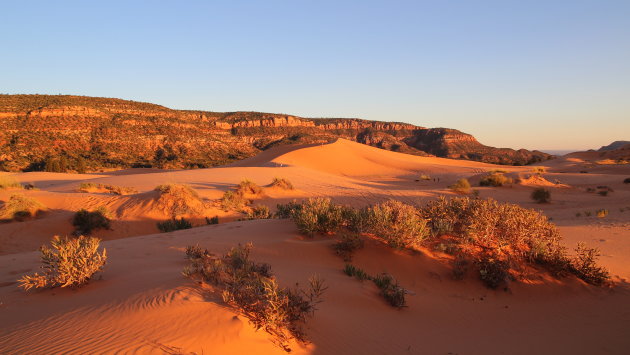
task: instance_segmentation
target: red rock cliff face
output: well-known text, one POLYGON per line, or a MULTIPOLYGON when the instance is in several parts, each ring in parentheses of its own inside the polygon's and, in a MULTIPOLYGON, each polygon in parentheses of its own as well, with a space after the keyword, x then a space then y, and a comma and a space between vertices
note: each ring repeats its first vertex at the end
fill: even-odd
POLYGON ((544 153, 495 148, 482 145, 472 136, 452 129, 430 129, 405 123, 372 121, 357 119, 309 119, 291 115, 254 112, 216 112, 172 110, 159 105, 115 99, 73 96, 19 95, 0 95, 0 170, 41 169, 46 160, 59 155, 66 156, 69 161, 87 160, 92 168, 109 167, 152 166, 181 168, 210 166, 248 157, 270 147, 285 144, 324 142, 341 137, 389 150, 419 155, 430 155, 511 164, 521 164, 549 158, 544 153))

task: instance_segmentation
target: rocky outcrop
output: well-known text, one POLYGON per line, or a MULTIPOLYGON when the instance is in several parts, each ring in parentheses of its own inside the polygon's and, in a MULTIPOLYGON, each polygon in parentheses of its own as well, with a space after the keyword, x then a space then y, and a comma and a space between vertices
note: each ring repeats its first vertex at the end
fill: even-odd
POLYGON ((22 95, 0 95, 0 170, 37 170, 46 168, 46 162, 61 156, 68 162, 69 169, 73 169, 73 162, 86 161, 89 169, 155 166, 173 168, 189 168, 213 166, 248 157, 270 147, 285 144, 327 142, 341 137, 384 149, 419 155, 432 155, 505 164, 524 164, 550 158, 548 154, 524 150, 500 149, 482 145, 473 136, 453 129, 439 128, 432 129, 399 122, 387 122, 337 118, 323 119, 310 119, 291 115, 254 112, 217 112, 174 110, 153 104, 115 99, 74 96, 22 95))

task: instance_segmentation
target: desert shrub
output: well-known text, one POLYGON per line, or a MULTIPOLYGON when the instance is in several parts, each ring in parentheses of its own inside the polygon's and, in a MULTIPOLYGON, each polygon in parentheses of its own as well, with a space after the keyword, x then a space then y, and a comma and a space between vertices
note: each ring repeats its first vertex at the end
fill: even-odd
POLYGON ((609 212, 607 209, 598 209, 600 210, 596 210, 596 216, 600 218, 603 218, 607 216, 609 212))
POLYGON ((249 205, 249 200, 245 198, 241 192, 237 191, 226 191, 220 201, 221 207, 224 211, 241 211, 248 203, 249 205))
POLYGON ((623 181, 624 184, 630 184, 630 177, 625 179, 623 181))
POLYGON ((299 231, 308 236, 312 236, 316 233, 320 233, 324 234, 333 232, 339 229, 344 221, 343 216, 343 207, 335 204, 328 198, 309 198, 306 202, 302 203, 301 208, 293 210, 292 217, 299 231))
POLYGON ((301 210, 302 205, 301 204, 296 202, 297 201, 293 201, 286 204, 277 204, 276 212, 274 216, 276 218, 284 219, 293 217, 292 216, 294 212, 298 210, 301 210))
POLYGON ((504 185, 513 183, 513 179, 505 176, 503 172, 495 171, 497 172, 492 172, 481 179, 479 183, 480 186, 490 186, 499 187, 504 185))
POLYGON ((100 242, 98 238, 82 236, 71 239, 55 236, 51 242, 52 248, 44 246, 40 247, 43 273, 41 274, 26 275, 19 280, 20 286, 26 290, 33 288, 76 287, 86 284, 93 276, 96 272, 101 271, 105 264, 107 258, 105 248, 100 254, 98 250, 100 242))
POLYGON ((288 180, 284 178, 275 177, 271 183, 271 187, 275 187, 286 190, 293 190, 294 188, 293 184, 288 180))
POLYGON ((588 217, 590 217, 592 214, 592 212, 590 211, 585 211, 585 215, 588 217))
POLYGON ((595 285, 602 285, 609 281, 610 276, 607 270, 597 265, 597 259, 600 255, 599 249, 593 248, 589 248, 583 243, 579 243, 575 250, 577 255, 571 260, 571 265, 574 272, 577 276, 586 282, 595 285))
POLYGON ((236 191, 245 194, 257 195, 261 193, 262 193, 262 189, 260 186, 253 182, 247 179, 243 179, 239 184, 236 189, 236 191))
POLYGON ((348 229, 353 232, 359 234, 366 233, 370 231, 372 221, 370 217, 371 215, 370 209, 367 207, 358 209, 350 208, 344 208, 342 212, 343 218, 345 222, 348 229))
POLYGON ((337 242, 332 245, 333 249, 338 256, 342 257, 344 261, 348 262, 352 260, 352 256, 355 251, 360 249, 364 247, 364 240, 359 235, 355 234, 343 234, 337 242))
POLYGON ((101 207, 96 210, 90 211, 83 209, 77 211, 73 218, 72 223, 75 228, 75 235, 90 235, 94 230, 103 229, 110 229, 110 219, 107 217, 108 213, 104 207, 101 207))
POLYGON ((458 255, 453 259, 452 264, 452 275, 454 279, 458 280, 462 280, 465 276, 469 269, 470 265, 470 264, 469 260, 461 255, 458 255))
POLYGON ((533 167, 532 170, 533 172, 538 174, 542 174, 546 172, 546 168, 542 166, 537 166, 539 167, 533 167))
POLYGON ((456 181, 458 182, 448 187, 455 192, 463 194, 467 194, 470 193, 471 186, 468 180, 464 178, 460 179, 456 181))
POLYGON ((174 218, 183 215, 197 215, 202 214, 205 207, 203 202, 195 190, 190 187, 190 186, 182 184, 164 184, 156 187, 154 190, 158 192, 159 196, 157 199, 157 206, 165 212, 169 214, 174 218))
MULTIPOLYGON (((427 218, 432 229, 436 229, 433 223, 449 223, 452 227, 449 233, 449 241, 457 246, 457 257, 460 263, 466 262, 478 269, 481 280, 489 287, 497 287, 505 283, 516 274, 527 263, 540 265, 556 276, 572 273, 581 278, 571 266, 565 248, 560 244, 561 238, 555 225, 546 217, 538 211, 526 209, 514 204, 502 203, 492 200, 477 200, 465 198, 455 198, 448 200, 443 198, 431 202, 421 209, 422 215, 427 218)), ((431 248, 437 246, 442 239, 438 233, 433 233, 426 242, 431 248)))
POLYGON ((426 174, 421 174, 416 181, 422 181, 420 180, 427 181, 432 180, 432 177, 426 174))
POLYGON ((102 184, 98 183, 98 184, 88 182, 86 183, 80 183, 78 190, 80 192, 89 192, 105 190, 108 193, 119 195, 125 195, 139 193, 136 189, 129 187, 123 187, 112 185, 106 184, 102 184))
POLYGON ((582 216, 581 212, 578 212, 574 215, 579 218, 580 217, 582 216))
POLYGON ((194 246, 187 246, 185 252, 187 260, 188 259, 192 261, 211 255, 207 249, 202 249, 198 244, 194 246))
POLYGON ((209 218, 210 217, 205 217, 206 223, 209 225, 214 225, 219 223, 219 217, 217 216, 216 216, 209 218))
POLYGON ((192 278, 200 278, 221 290, 224 302, 233 307, 247 318, 258 329, 263 329, 273 336, 275 344, 290 352, 289 343, 292 339, 302 342, 306 342, 306 335, 303 326, 314 313, 326 288, 322 280, 315 275, 309 279, 310 287, 306 289, 280 287, 272 274, 270 264, 252 262, 249 258, 252 244, 232 248, 229 252, 221 257, 215 257, 197 247, 190 247, 190 253, 187 253, 191 263, 182 273, 186 276, 192 278))
POLYGON ((344 272, 347 276, 354 277, 361 281, 366 280, 371 280, 371 276, 369 275, 363 270, 351 264, 345 264, 343 272, 344 272))
POLYGON ((251 220, 258 219, 268 219, 272 218, 272 215, 268 207, 264 205, 257 205, 252 208, 250 212, 249 210, 247 214, 247 219, 251 220))
POLYGON ((396 200, 389 200, 383 203, 375 205, 369 208, 368 212, 369 224, 369 232, 386 242, 390 247, 399 248, 412 247, 419 244, 428 234, 427 221, 421 217, 415 207, 408 205, 396 200))
POLYGON ((9 175, 2 174, 1 176, 0 174, 0 190, 7 189, 21 189, 22 185, 13 177, 9 175))
POLYGON ((605 197, 606 196, 608 195, 609 191, 607 190, 602 190, 598 191, 598 194, 605 197))
POLYGON ((531 198, 538 203, 549 203, 551 198, 551 194, 549 190, 546 189, 541 187, 542 188, 537 188, 533 190, 531 194, 531 198))
POLYGON ((384 299, 392 306, 397 308, 401 308, 406 307, 406 301, 405 296, 406 292, 404 288, 401 287, 396 279, 392 276, 388 274, 384 273, 371 278, 376 286, 380 289, 380 292, 384 299))
POLYGON ((13 194, 0 208, 0 220, 9 220, 14 219, 18 221, 22 221, 27 218, 37 215, 41 211, 45 211, 46 207, 38 201, 32 198, 19 194, 13 194))
POLYGON ((193 227, 190 221, 182 217, 178 219, 172 217, 172 219, 156 223, 157 227, 160 231, 165 233, 184 229, 189 229, 193 227))

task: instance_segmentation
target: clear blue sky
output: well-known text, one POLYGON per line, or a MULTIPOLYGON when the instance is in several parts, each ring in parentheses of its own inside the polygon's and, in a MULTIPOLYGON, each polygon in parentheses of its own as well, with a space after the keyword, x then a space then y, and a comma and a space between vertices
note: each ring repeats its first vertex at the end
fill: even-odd
POLYGON ((613 140, 630 139, 630 1, 471 1, 271 1, 3 1, 0 7, 0 93, 73 94, 122 98, 161 104, 173 108, 224 111, 248 110, 294 114, 309 117, 359 117, 367 119, 408 122, 429 127, 451 127, 473 134, 483 143, 499 147, 551 149, 573 149, 596 148, 613 140))

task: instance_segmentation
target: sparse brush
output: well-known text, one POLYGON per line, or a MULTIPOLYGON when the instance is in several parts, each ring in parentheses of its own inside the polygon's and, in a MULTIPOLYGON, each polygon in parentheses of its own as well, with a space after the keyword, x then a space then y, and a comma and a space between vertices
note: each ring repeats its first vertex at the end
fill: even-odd
POLYGON ((190 253, 191 264, 184 270, 184 275, 191 278, 199 278, 210 283, 220 290, 224 301, 249 319, 256 329, 263 329, 273 336, 274 343, 286 351, 290 351, 289 342, 294 339, 301 342, 306 342, 306 335, 303 326, 316 310, 316 306, 321 300, 326 288, 322 279, 315 275, 309 279, 309 289, 280 287, 271 272, 271 267, 267 264, 254 262, 249 259, 252 244, 232 248, 229 252, 221 257, 215 257, 197 247, 189 247, 190 253))
POLYGON ((262 189, 260 186, 253 182, 247 179, 243 179, 239 184, 236 189, 236 191, 241 193, 244 194, 257 195, 262 193, 262 189))
POLYGON ((192 223, 188 220, 183 217, 178 219, 174 218, 166 221, 156 223, 158 229, 163 233, 175 231, 177 230, 188 229, 192 228, 192 223))
POLYGON ((418 211, 413 206, 405 204, 396 200, 389 200, 383 203, 375 205, 369 209, 369 231, 392 247, 397 248, 403 248, 412 247, 420 244, 425 237, 429 234, 429 229, 427 225, 427 221, 419 215, 418 211))
POLYGON ((32 288, 77 287, 86 284, 93 276, 97 272, 102 270, 106 262, 107 257, 105 248, 100 254, 98 250, 100 242, 98 238, 81 236, 71 239, 55 236, 51 242, 52 248, 41 246, 41 258, 44 265, 42 266, 43 274, 26 275, 18 280, 22 288, 27 291, 32 288))
POLYGON ((551 198, 551 194, 549 190, 546 189, 541 187, 542 188, 537 188, 533 190, 531 194, 531 198, 538 203, 549 203, 551 198))
POLYGON ((609 212, 607 209, 600 209, 596 210, 596 216, 600 218, 603 218, 607 216, 609 212))
POLYGON ((513 179, 505 176, 503 172, 495 171, 485 176, 480 180, 479 185, 482 186, 491 186, 498 187, 509 184, 513 184, 513 179))
POLYGON ((609 191, 607 190, 600 190, 602 191, 598 191, 598 194, 605 197, 606 196, 608 195, 609 191))
POLYGON ((332 247, 335 252, 338 256, 342 257, 344 261, 349 262, 352 260, 353 253, 358 250, 364 247, 364 242, 363 238, 359 235, 355 234, 343 234, 340 240, 333 244, 332 247))
POLYGON ((505 261, 499 259, 499 255, 493 252, 487 252, 479 255, 476 262, 481 281, 488 287, 492 289, 496 289, 500 286, 507 286, 510 276, 508 270, 510 269, 510 265, 505 261))
POLYGON ((271 183, 271 187, 275 187, 286 190, 293 190, 294 188, 293 184, 288 180, 284 178, 275 177, 271 183))
POLYGON ((103 184, 97 183, 99 184, 89 182, 85 183, 85 182, 79 185, 78 192, 92 192, 96 190, 105 190, 105 192, 114 194, 119 195, 123 195, 134 194, 138 192, 136 189, 129 187, 122 187, 113 185, 103 184))
POLYGON ((217 216, 216 216, 209 218, 210 217, 205 217, 205 218, 207 225, 214 225, 219 223, 219 217, 217 216))
POLYGON ((354 277, 361 281, 366 280, 370 280, 371 278, 366 272, 359 268, 351 264, 345 264, 344 268, 344 272, 347 276, 354 277))
POLYGON ((100 207, 94 211, 90 211, 83 209, 80 210, 74 215, 72 223, 75 228, 75 235, 90 235, 94 230, 103 229, 110 229, 110 218, 108 218, 108 213, 104 207, 100 207))
POLYGON ((454 192, 462 194, 466 194, 470 193, 471 186, 468 180, 464 178, 457 180, 457 182, 449 187, 454 192))
POLYGON ((432 180, 432 177, 426 174, 422 174, 418 177, 417 181, 424 180, 422 181, 427 181, 432 180))
POLYGON ((370 231, 372 221, 370 217, 371 215, 370 209, 367 207, 358 209, 350 208, 344 208, 342 212, 347 228, 351 231, 358 234, 367 233, 370 231))
POLYGON ((541 174, 546 173, 546 168, 542 166, 537 166, 539 167, 533 167, 532 170, 534 173, 541 174))
POLYGON ((308 236, 312 236, 317 233, 325 234, 337 231, 341 226, 344 221, 343 216, 343 207, 335 204, 328 198, 310 198, 300 206, 301 208, 293 210, 292 217, 299 231, 308 236))
POLYGON ((609 281, 610 276, 607 270, 597 265, 597 260, 600 255, 599 249, 593 248, 589 248, 583 243, 578 243, 576 250, 576 256, 571 261, 571 265, 576 276, 588 283, 599 286, 604 284, 609 281))
POLYGON ((294 213, 299 210, 301 210, 302 206, 301 204, 296 202, 297 201, 293 201, 286 204, 277 204, 276 211, 275 215, 274 216, 275 218, 284 219, 291 218, 293 214, 294 213))
POLYGON ((202 249, 198 244, 194 246, 187 246, 185 252, 187 259, 191 260, 192 261, 206 257, 211 255, 209 251, 206 249, 202 249))
POLYGON ((12 176, 4 174, 3 174, 1 175, 0 176, 0 190, 7 189, 21 189, 24 187, 12 176))
POLYGON ((585 216, 589 217, 593 214, 592 213, 591 211, 585 211, 585 216))
POLYGON ((220 201, 221 207, 224 211, 241 211, 246 205, 250 203, 250 201, 244 197, 243 193, 236 191, 226 191, 220 201))
POLYGON ((397 308, 401 308, 406 307, 406 301, 405 296, 406 292, 404 288, 401 287, 396 279, 392 276, 388 274, 384 273, 372 278, 372 280, 376 286, 380 289, 381 294, 386 301, 392 306, 397 308))
POLYGON ((252 208, 251 211, 248 211, 246 219, 250 220, 261 219, 268 219, 272 218, 272 215, 268 207, 264 205, 257 205, 252 208))
POLYGON ((623 181, 624 184, 630 184, 630 176, 629 178, 625 178, 623 181))
POLYGON ((10 196, 9 200, 0 207, 0 220, 9 220, 13 219, 18 221, 22 221, 30 217, 36 216, 40 212, 46 210, 46 207, 41 203, 33 198, 28 197, 21 194, 14 194, 10 196))
POLYGON ((157 199, 157 206, 174 218, 183 215, 198 215, 202 214, 205 207, 203 202, 196 191, 187 185, 181 184, 164 184, 156 187, 155 191, 159 192, 159 196, 157 199))

